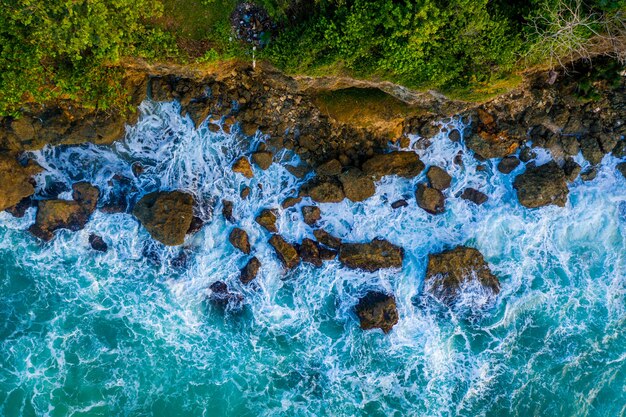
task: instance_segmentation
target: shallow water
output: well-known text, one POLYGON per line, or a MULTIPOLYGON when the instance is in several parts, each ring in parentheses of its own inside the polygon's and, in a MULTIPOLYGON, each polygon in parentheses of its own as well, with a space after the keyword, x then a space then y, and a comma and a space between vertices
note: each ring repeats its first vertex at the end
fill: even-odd
MULTIPOLYGON (((113 173, 133 178, 138 189, 148 192, 158 189, 185 189, 215 209, 200 214, 211 221, 196 236, 188 237, 183 249, 154 245, 161 263, 150 262, 142 253, 151 240, 131 215, 95 213, 83 232, 60 231, 50 244, 41 244, 26 231, 35 218, 32 208, 22 220, 0 213, 0 416, 356 416, 626 416, 626 181, 615 172, 616 160, 607 155, 595 181, 571 183, 568 206, 529 210, 519 206, 510 182, 524 167, 505 177, 490 162, 482 173, 469 153, 463 156, 464 168, 453 164, 454 155, 465 147, 441 134, 427 150, 417 150, 424 163, 444 166, 453 177, 445 214, 433 217, 417 207, 412 192, 424 175, 412 180, 388 177, 378 183, 376 195, 363 203, 322 204, 322 226, 347 241, 366 241, 381 236, 406 249, 403 269, 368 273, 344 269, 336 262, 326 262, 320 270, 304 264, 286 274, 267 243, 269 236, 253 219, 260 209, 279 206, 301 183, 278 162, 249 180, 232 173, 229 167, 240 153, 255 149, 262 136, 246 139, 201 127, 180 116, 177 103, 143 103, 138 124, 128 128, 125 140, 110 146, 87 145, 46 149, 32 154, 48 173, 37 178, 40 189, 46 181, 90 181, 105 191, 113 173), (463 243, 481 250, 503 287, 495 303, 468 287, 463 302, 451 311, 422 293, 423 279, 428 254, 463 243), (361 332, 352 308, 368 289, 384 289, 396 295, 400 320, 388 336, 379 331, 361 332), (234 200, 236 224, 249 232, 254 253, 264 264, 254 285, 239 284, 239 271, 248 259, 229 244, 228 235, 233 226, 222 219, 220 200, 234 200), (223 312, 206 303, 210 283, 220 279, 246 297, 243 312, 223 312), (454 196, 469 185, 488 193, 490 200, 480 208, 454 196), (92 252, 88 244, 89 233, 101 234, 110 246, 106 254, 92 252), (147 170, 138 178, 132 177, 131 164, 139 159, 147 170), (182 249, 189 254, 185 268, 171 265, 182 249), (406 196, 409 206, 393 211, 389 203, 406 196), (245 184, 253 188, 249 199, 242 201, 238 193, 245 184)), ((289 241, 314 236, 299 214, 307 199, 294 208, 280 211, 278 230, 289 241)), ((298 161, 286 152, 280 158, 298 161)), ((550 156, 543 152, 538 159, 545 162, 550 156)))

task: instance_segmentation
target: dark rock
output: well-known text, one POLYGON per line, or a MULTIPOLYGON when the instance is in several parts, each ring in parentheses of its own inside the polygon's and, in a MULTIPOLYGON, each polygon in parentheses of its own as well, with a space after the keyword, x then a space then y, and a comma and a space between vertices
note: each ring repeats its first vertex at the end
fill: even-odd
POLYGON ((303 206, 301 210, 303 217, 305 223, 311 226, 313 226, 317 221, 321 219, 321 210, 316 206, 303 206))
POLYGON ((299 254, 301 258, 304 262, 310 263, 317 267, 321 267, 322 265, 319 248, 316 242, 310 239, 304 238, 299 248, 299 254))
POLYGON ((516 190, 520 204, 528 208, 534 208, 553 204, 562 207, 566 204, 569 192, 566 181, 565 172, 553 161, 538 167, 529 166, 526 171, 515 178, 513 185, 516 190))
POLYGON ((231 232, 229 236, 229 240, 232 245, 246 254, 250 254, 251 249, 249 241, 248 234, 243 230, 239 228, 234 228, 231 232))
POLYGON ((450 187, 452 178, 445 170, 439 167, 435 166, 430 166, 426 174, 432 188, 442 191, 450 187))
POLYGON ((518 139, 510 136, 505 132, 492 133, 485 131, 480 131, 476 134, 474 134, 469 137, 466 142, 467 147, 472 150, 476 154, 485 159, 498 158, 502 158, 515 152, 519 145, 518 139))
POLYGON ((107 213, 125 213, 130 209, 131 201, 131 196, 138 192, 132 180, 120 175, 116 175, 107 183, 111 188, 106 199, 100 208, 101 211, 107 213))
POLYGON ((255 279, 261 266, 260 261, 256 257, 252 257, 241 271, 240 276, 240 281, 245 284, 249 283, 255 279))
POLYGON ((581 170, 581 166, 577 163, 571 157, 566 159, 563 166, 563 170, 566 177, 566 182, 571 182, 575 180, 578 176, 581 170))
POLYGON ((212 292, 208 300, 213 304, 221 308, 240 309, 242 305, 243 300, 243 296, 241 294, 230 292, 227 285, 221 281, 217 281, 212 283, 209 288, 212 292))
POLYGON ((189 259, 188 252, 184 250, 182 250, 178 255, 173 258, 170 262, 171 267, 179 269, 183 269, 187 267, 189 259))
POLYGON ((193 216, 189 228, 187 232, 188 235, 192 235, 196 233, 201 230, 205 223, 204 219, 198 216, 193 216))
POLYGON ((320 203, 337 203, 342 201, 345 197, 343 190, 340 184, 333 180, 321 180, 317 179, 303 186, 301 190, 306 195, 310 196, 313 201, 320 203))
POLYGON ((402 199, 396 201, 391 204, 392 209, 397 209, 399 208, 408 206, 408 202, 406 200, 402 199))
POLYGON ((143 165, 139 162, 135 162, 131 165, 131 169, 134 176, 137 177, 141 176, 145 170, 143 165))
POLYGON ((361 329, 366 330, 378 328, 387 334, 399 320, 395 299, 393 296, 377 291, 370 291, 364 297, 360 299, 355 309, 360 322, 361 329))
POLYGON ((25 167, 19 164, 17 160, 12 156, 0 154, 0 211, 16 206, 21 200, 34 194, 35 190, 31 177, 41 171, 40 167, 34 164, 30 164, 25 167))
POLYGON ((341 162, 336 159, 332 159, 322 164, 316 168, 316 173, 320 176, 338 176, 342 170, 342 166, 341 162))
POLYGON ((471 201, 477 205, 481 205, 488 201, 488 196, 480 191, 470 187, 463 190, 463 192, 460 197, 465 200, 471 201))
POLYGON ((600 145, 595 137, 590 135, 584 135, 580 140, 580 146, 583 157, 593 165, 596 165, 600 163, 604 157, 604 153, 601 148, 600 145))
POLYGON ((5 211, 9 213, 13 216, 18 218, 22 218, 30 207, 36 206, 36 201, 31 197, 33 196, 29 196, 24 198, 18 203, 15 206, 7 208, 5 211))
POLYGON ((442 214, 445 210, 445 198, 443 194, 438 190, 434 188, 429 187, 424 184, 418 184, 416 192, 416 200, 419 207, 420 207, 429 213, 434 215, 438 214, 442 214))
POLYGON ((285 169, 297 178, 301 179, 308 175, 310 171, 310 167, 299 165, 301 166, 285 165, 285 169))
POLYGON ((322 261, 327 261, 334 260, 337 256, 338 252, 336 250, 327 248, 323 246, 319 246, 318 249, 319 251, 319 255, 322 261))
POLYGON ((339 177, 346 198, 354 202, 358 202, 366 200, 375 194, 376 190, 375 184, 371 177, 364 174, 359 170, 355 168, 353 168, 342 174, 339 177))
POLYGON ((425 166, 416 153, 409 151, 395 151, 387 154, 380 154, 373 157, 368 160, 362 165, 362 169, 365 174, 378 178, 388 175, 396 175, 408 178, 412 178, 420 174, 424 170, 425 166))
POLYGON ((166 245, 171 246, 181 245, 184 241, 185 236, 191 225, 193 217, 193 210, 194 200, 192 195, 188 193, 179 191, 160 191, 148 194, 141 198, 134 207, 133 214, 141 223, 155 240, 157 240, 166 245))
POLYGON ((512 172, 514 170, 520 165, 520 161, 517 157, 513 156, 508 156, 504 158, 498 163, 497 168, 500 172, 504 174, 508 174, 512 172))
POLYGON ((233 224, 235 220, 233 216, 234 203, 232 201, 228 200, 222 200, 223 207, 222 208, 222 213, 225 219, 233 224))
POLYGON ((241 157, 233 164, 232 169, 233 172, 242 174, 244 177, 248 178, 252 178, 254 175, 249 160, 245 157, 241 157))
POLYGON ((498 278, 492 274, 488 265, 479 251, 473 248, 463 246, 459 246, 455 248, 438 254, 430 254, 425 279, 425 288, 443 303, 450 305, 458 298, 459 291, 463 284, 468 283, 473 280, 478 280, 482 287, 496 294, 499 294, 500 286, 498 278))
POLYGON ((249 197, 251 191, 250 187, 247 186, 243 188, 240 193, 240 197, 245 200, 246 199, 249 197))
POLYGON ((256 217, 255 221, 268 231, 272 233, 277 233, 278 231, 275 224, 277 219, 276 212, 275 210, 267 209, 263 209, 260 214, 256 217))
POLYGON ((302 197, 288 197, 283 201, 281 205, 283 209, 286 209, 294 206, 298 204, 302 201, 302 197))
POLYGON ((252 158, 253 162, 263 170, 267 170, 271 165, 273 161, 273 156, 272 152, 266 151, 258 151, 252 154, 252 158))
POLYGON ((312 232, 319 243, 328 247, 337 250, 341 248, 342 242, 340 239, 333 236, 326 231, 322 229, 317 229, 312 232))
POLYGON ((280 235, 273 235, 269 241, 270 244, 274 249, 278 257, 283 264, 286 268, 291 269, 295 268, 300 262, 300 258, 297 251, 294 246, 285 241, 280 235))
POLYGON ((621 173, 624 178, 626 178, 626 162, 621 162, 616 165, 616 169, 621 173))
POLYGON ((89 239, 89 243, 92 248, 93 249, 97 251, 103 252, 107 252, 108 248, 108 246, 101 236, 99 236, 95 234, 90 234, 89 239))
POLYGON ((448 137, 451 141, 455 142, 459 142, 461 140, 461 136, 460 132, 456 129, 454 129, 449 133, 448 137))
POLYGON ((526 163, 536 158, 537 156, 536 152, 529 147, 525 146, 523 147, 522 147, 520 151, 519 158, 522 162, 526 163))
POLYGON ((580 174, 581 179, 584 181, 590 181, 594 180, 597 176, 598 171, 596 167, 593 166, 588 168, 585 171, 580 174))
POLYGON ((339 253, 339 261, 344 265, 350 268, 356 269, 360 269, 371 272, 386 268, 401 268, 403 260, 404 252, 402 248, 394 245, 387 241, 382 239, 376 239, 368 243, 343 243, 340 248, 339 253))
POLYGON ((626 157, 626 139, 621 139, 623 140, 618 141, 614 147, 612 151, 613 155, 618 158, 622 158, 626 157))

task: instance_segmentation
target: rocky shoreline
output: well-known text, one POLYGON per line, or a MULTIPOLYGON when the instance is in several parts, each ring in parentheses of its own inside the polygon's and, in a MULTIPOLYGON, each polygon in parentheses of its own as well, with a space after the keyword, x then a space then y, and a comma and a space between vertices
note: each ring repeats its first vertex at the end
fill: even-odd
MULTIPOLYGON (((426 181, 418 184, 415 193, 416 205, 434 217, 446 211, 446 198, 462 198, 481 206, 489 199, 482 191, 467 186, 459 196, 445 196, 453 178, 441 167, 424 165, 404 135, 391 140, 381 133, 339 122, 323 113, 297 81, 263 65, 254 68, 234 63, 209 74, 191 75, 131 71, 126 81, 132 91, 131 102, 135 107, 148 98, 157 101, 180 101, 183 116, 187 114, 198 127, 207 120, 208 128, 251 136, 260 130, 267 138, 249 154, 239 156, 231 166, 233 174, 249 179, 254 176, 254 167, 265 171, 275 162, 274 155, 286 149, 297 154, 303 164, 285 166, 295 177, 306 178, 298 193, 284 201, 280 207, 265 207, 254 220, 268 232, 268 242, 287 271, 304 262, 320 268, 324 261, 337 259, 344 267, 371 272, 389 268, 402 268, 404 250, 381 238, 368 242, 343 242, 317 226, 321 215, 318 205, 301 206, 302 218, 317 240, 305 239, 301 243, 285 241, 276 228, 277 210, 291 208, 307 197, 316 204, 365 201, 376 193, 375 182, 390 174, 413 179, 426 170, 426 181)), ((404 133, 420 136, 415 146, 428 147, 442 127, 437 122, 447 117, 458 117, 471 122, 464 131, 447 132, 450 140, 463 140, 477 160, 500 159, 497 168, 502 174, 510 174, 523 164, 526 169, 512 181, 520 203, 530 209, 549 205, 566 206, 568 198, 568 184, 580 177, 584 180, 593 179, 595 168, 609 152, 620 159, 626 157, 626 89, 623 75, 617 84, 598 79, 593 87, 602 92, 601 99, 592 101, 574 98, 581 75, 560 76, 554 84, 543 79, 545 74, 535 74, 517 91, 473 108, 459 109, 457 104, 447 106, 455 112, 442 115, 440 105, 404 122, 404 133), (537 167, 533 147, 547 148, 554 160, 537 167), (591 165, 584 173, 573 158, 580 153, 591 165)), ((88 142, 108 144, 123 137, 125 124, 133 124, 137 117, 71 107, 71 103, 58 103, 51 107, 27 106, 21 119, 0 119, 0 209, 19 217, 32 205, 37 209, 35 224, 28 230, 44 241, 52 240, 57 229, 82 230, 94 210, 132 213, 154 239, 165 245, 176 246, 201 229, 204 221, 193 213, 200 203, 183 190, 161 190, 143 195, 124 177, 111 177, 112 200, 102 201, 103 191, 83 181, 72 185, 72 201, 57 198, 62 189, 45 196, 36 196, 33 176, 43 169, 20 156, 25 151, 39 149, 45 145, 67 145, 88 142)), ((499 282, 480 253, 473 248, 459 247, 429 256, 424 288, 444 305, 453 305, 459 288, 469 280, 477 280, 484 289, 496 295, 500 289, 499 282)), ((379 328, 388 333, 398 320, 393 295, 373 291, 362 298, 355 310, 363 329, 379 328)), ((246 231, 234 226, 228 238, 233 246, 250 257, 240 274, 242 284, 252 283, 263 265, 255 256, 246 231)), ((230 291, 224 282, 213 284, 211 300, 222 306, 241 307, 242 295, 230 291)), ((232 201, 216 202, 226 220, 234 224, 232 201)), ((93 235, 89 240, 94 250, 107 251, 103 237, 93 235)), ((408 205, 403 199, 392 203, 394 210, 408 205)), ((141 165, 133 165, 134 175, 141 175, 141 165)), ((626 176, 626 161, 617 167, 626 176)))

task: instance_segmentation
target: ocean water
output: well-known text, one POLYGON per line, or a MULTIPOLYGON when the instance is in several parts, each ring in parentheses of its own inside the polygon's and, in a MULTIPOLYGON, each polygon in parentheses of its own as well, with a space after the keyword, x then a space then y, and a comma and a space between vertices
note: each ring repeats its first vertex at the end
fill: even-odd
MULTIPOLYGON (((406 249, 403 269, 369 273, 342 268, 335 260, 318 269, 305 264, 286 274, 267 242, 269 235, 253 219, 262 208, 279 207, 283 199, 296 193, 300 182, 278 162, 249 180, 230 172, 231 162, 263 140, 262 134, 246 139, 202 126, 196 130, 190 120, 180 116, 177 103, 142 103, 138 125, 128 127, 125 139, 111 146, 86 145, 45 149, 31 154, 48 171, 37 178, 39 188, 49 181, 91 181, 107 193, 110 176, 120 174, 132 178, 142 193, 162 189, 187 189, 206 205, 201 217, 211 221, 180 248, 158 246, 131 215, 96 212, 82 232, 60 231, 51 243, 41 244, 26 231, 36 215, 32 208, 22 220, 0 213, 0 416, 470 416, 626 416, 626 182, 615 170, 616 159, 606 156, 595 181, 571 183, 568 206, 527 210, 518 204, 511 182, 524 167, 505 177, 490 161, 481 172, 471 154, 463 153, 463 168, 452 161, 465 147, 440 134, 427 150, 417 150, 425 164, 444 166, 453 177, 445 214, 433 217, 417 207, 412 192, 425 175, 409 180, 387 176, 377 184, 377 195, 362 203, 321 204, 322 226, 346 241, 366 241, 380 236, 406 249), (428 254, 463 243, 481 250, 503 288, 495 301, 473 288, 466 288, 461 302, 450 310, 423 293, 423 280, 428 254), (387 336, 380 331, 361 331, 353 309, 359 297, 372 288, 395 293, 400 321, 387 336), (263 265, 253 285, 239 284, 239 271, 249 258, 228 244, 231 227, 221 216, 221 199, 234 200, 236 224, 249 232, 254 253, 263 265), (246 301, 242 311, 223 311, 206 302, 211 282, 223 280, 246 301), (489 201, 480 208, 454 196, 469 185, 488 193, 489 201), (107 253, 93 252, 87 243, 90 232, 100 234, 110 246, 107 253), (132 176, 131 164, 141 160, 147 171, 137 179, 132 176), (407 197, 408 207, 392 210, 389 203, 407 197), (249 199, 242 201, 238 194, 245 184, 253 188, 249 199), (188 254, 186 266, 175 263, 181 252, 188 254), (145 246, 150 247, 157 262, 144 256, 145 246)), ((287 240, 298 241, 313 234, 300 215, 300 206, 280 211, 278 229, 287 240)), ((277 156, 285 162, 297 163, 297 158, 287 152, 277 156)), ((447 120, 443 125, 462 125, 461 120, 447 120)), ((546 162, 551 155, 541 152, 537 160, 546 162)))

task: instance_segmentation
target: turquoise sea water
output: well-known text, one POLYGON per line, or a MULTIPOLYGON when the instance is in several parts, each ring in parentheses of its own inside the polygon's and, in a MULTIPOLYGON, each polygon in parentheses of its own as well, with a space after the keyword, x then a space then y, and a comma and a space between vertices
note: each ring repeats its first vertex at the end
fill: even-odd
MULTIPOLYGON (((363 203, 322 204, 322 226, 347 241, 366 241, 381 236, 406 249, 403 269, 368 273, 344 269, 336 262, 327 262, 320 270, 305 264, 286 274, 267 243, 269 236, 253 219, 261 208, 276 207, 301 184, 278 163, 249 180, 232 173, 229 167, 240 154, 256 147, 262 136, 246 139, 200 127, 179 115, 179 105, 145 103, 138 125, 128 128, 125 140, 108 147, 89 145, 48 149, 32 154, 48 172, 37 178, 39 186, 54 179, 69 183, 87 179, 105 191, 113 173, 132 177, 130 163, 141 160, 147 171, 134 182, 143 193, 159 189, 186 189, 215 209, 201 214, 211 221, 181 248, 154 247, 160 262, 153 263, 142 254, 152 240, 131 215, 95 213, 83 232, 60 231, 50 244, 41 244, 26 231, 35 218, 32 208, 22 220, 0 213, 0 416, 503 416, 626 416, 626 181, 615 171, 615 159, 607 155, 595 181, 571 183, 568 206, 529 210, 519 206, 510 182, 524 167, 505 177, 490 161, 482 172, 469 154, 464 154, 464 168, 453 164, 454 155, 465 147, 440 135, 429 149, 417 151, 426 163, 445 167, 454 177, 444 216, 432 216, 417 207, 412 193, 423 175, 413 180, 387 177, 377 185, 377 194, 363 203), (469 286, 455 309, 444 308, 423 293, 423 278, 428 254, 459 244, 478 247, 502 282, 502 291, 495 301, 469 286), (357 301, 368 289, 384 289, 396 295, 400 320, 388 336, 379 331, 362 332, 352 309, 357 301), (233 249, 227 238, 233 225, 223 221, 220 200, 234 200, 237 224, 249 232, 254 253, 264 264, 254 285, 242 286, 237 278, 248 257, 233 249), (223 312, 207 303, 208 286, 218 279, 226 282, 245 297, 243 312, 223 312), (480 208, 453 196, 469 185, 482 190, 491 198, 480 208), (87 241, 90 232, 102 235, 110 248, 106 254, 92 252, 87 241), (389 203, 406 196, 410 206, 392 211, 389 203), (253 191, 247 201, 240 200, 239 189, 250 184, 253 191), (182 250, 188 254, 187 266, 172 263, 182 250)), ((313 236, 297 207, 280 211, 278 230, 289 241, 313 236)), ((541 163, 551 157, 543 151, 538 158, 541 163)))

